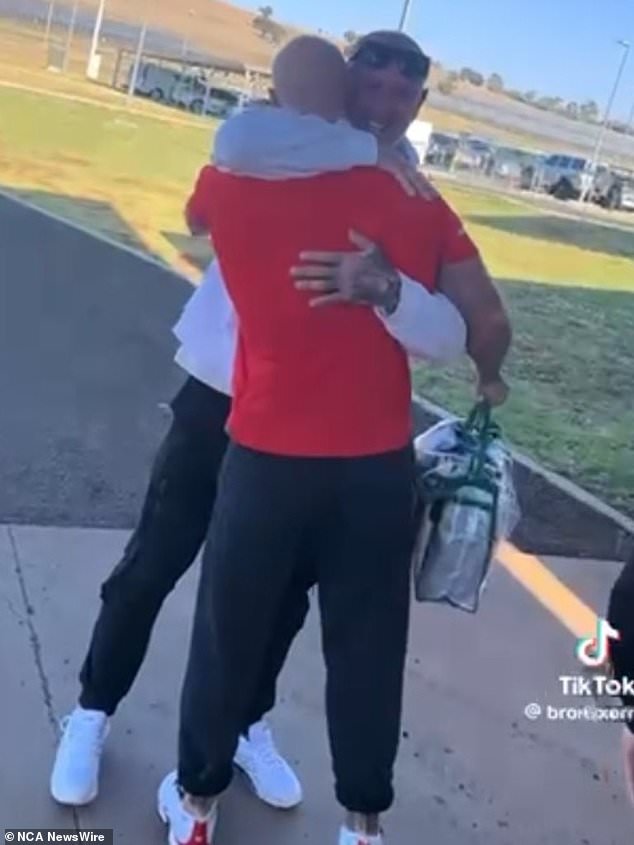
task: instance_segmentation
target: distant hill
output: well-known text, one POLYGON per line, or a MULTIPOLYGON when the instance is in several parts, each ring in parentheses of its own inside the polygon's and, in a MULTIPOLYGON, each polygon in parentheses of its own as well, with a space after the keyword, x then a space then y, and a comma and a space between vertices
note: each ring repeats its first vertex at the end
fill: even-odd
MULTIPOLYGON (((252 22, 262 11, 237 6, 217 0, 106 0, 106 22, 104 33, 111 45, 123 42, 134 43, 146 8, 150 7, 148 46, 150 50, 178 53, 186 47, 188 55, 199 53, 236 60, 252 67, 269 67, 277 45, 258 34, 252 22)), ((563 115, 540 110, 526 103, 518 102, 502 93, 460 79, 457 72, 450 91, 443 91, 441 83, 450 71, 436 63, 432 68, 430 83, 432 91, 425 114, 431 116, 434 111, 459 116, 460 120, 510 130, 528 138, 542 138, 548 148, 558 147, 589 152, 594 145, 597 129, 594 125, 571 119, 563 115)), ((49 0, 0 0, 0 14, 28 21, 45 21, 49 0)), ((607 156, 624 161, 634 156, 634 138, 607 132, 604 149, 607 156)), ((91 31, 98 0, 80 0, 78 27, 86 35, 91 31)), ((303 31, 277 20, 273 5, 267 14, 284 37, 291 37, 303 31)), ((70 17, 71 0, 56 0, 56 19, 63 27, 70 17)), ((324 33, 343 47, 343 39, 324 33)))
MULTIPOLYGON (((253 25, 254 18, 259 14, 257 9, 250 10, 217 0, 149 0, 106 0, 104 33, 111 33, 108 41, 133 39, 149 5, 148 25, 151 32, 173 36, 172 41, 176 43, 186 42, 190 49, 237 60, 249 65, 268 67, 277 45, 260 36, 253 25), (117 28, 117 22, 126 25, 117 28)), ((0 14, 30 22, 36 19, 42 22, 46 19, 49 6, 48 0, 0 0, 0 14)), ((92 28, 99 0, 80 0, 77 22, 78 30, 85 32, 92 28)), ((72 0, 55 0, 55 22, 63 26, 69 22, 72 0)), ((298 34, 300 30, 282 23, 278 24, 286 36, 298 34)), ((272 20, 277 23, 273 13, 272 20)))
MULTIPOLYGON (((199 50, 240 60, 246 64, 268 66, 276 49, 274 44, 268 42, 258 35, 252 24, 258 11, 245 9, 217 0, 186 0, 182 3, 171 0, 153 0, 149 26, 171 31, 184 37, 199 50)), ((107 0, 108 15, 124 21, 138 21, 143 13, 145 0, 107 0)), ((297 30, 282 25, 289 35, 297 34, 297 30)), ((97 6, 95 0, 90 0, 90 5, 97 6)))

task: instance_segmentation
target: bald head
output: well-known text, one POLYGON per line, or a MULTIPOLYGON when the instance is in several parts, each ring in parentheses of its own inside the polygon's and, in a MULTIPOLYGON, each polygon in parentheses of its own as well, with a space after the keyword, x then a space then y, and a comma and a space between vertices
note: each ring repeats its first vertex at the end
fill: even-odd
POLYGON ((336 46, 324 39, 314 36, 301 36, 292 40, 281 49, 273 62, 273 81, 276 97, 280 105, 303 114, 314 114, 330 121, 338 120, 344 116, 346 96, 346 66, 343 56, 336 46))

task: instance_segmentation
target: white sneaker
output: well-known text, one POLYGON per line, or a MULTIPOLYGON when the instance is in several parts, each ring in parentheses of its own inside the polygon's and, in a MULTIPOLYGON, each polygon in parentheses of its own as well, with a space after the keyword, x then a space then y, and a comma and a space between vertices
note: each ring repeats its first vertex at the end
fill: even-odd
POLYGON ((280 754, 274 743, 270 729, 266 723, 262 721, 250 727, 248 739, 241 736, 234 760, 235 764, 249 777, 256 794, 262 801, 278 809, 291 809, 301 803, 303 797, 301 785, 293 770, 280 754))
POLYGON ((160 817, 168 827, 168 839, 169 845, 213 845, 213 837, 217 821, 217 801, 214 801, 208 812, 203 815, 195 813, 191 807, 186 807, 186 802, 181 795, 177 782, 177 774, 175 770, 166 776, 160 786, 158 794, 158 812, 160 817))
POLYGON ((382 834, 372 835, 353 831, 343 826, 340 831, 338 845, 384 845, 384 840, 382 834))
POLYGON ((109 720, 104 712, 91 710, 85 710, 78 706, 74 711, 61 722, 62 734, 58 747, 50 782, 50 791, 54 800, 63 805, 81 806, 91 803, 98 795, 100 762, 104 744, 109 731, 109 720))

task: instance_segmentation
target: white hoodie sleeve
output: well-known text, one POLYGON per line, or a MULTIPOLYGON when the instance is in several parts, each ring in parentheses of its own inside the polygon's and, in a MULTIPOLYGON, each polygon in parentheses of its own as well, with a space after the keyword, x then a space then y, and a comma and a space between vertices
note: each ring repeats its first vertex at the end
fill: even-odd
POLYGON ((268 179, 307 178, 323 172, 344 171, 354 167, 377 165, 378 147, 376 139, 371 133, 357 130, 344 120, 332 123, 313 115, 302 115, 287 109, 270 106, 253 106, 231 117, 216 132, 212 160, 219 169, 246 176, 268 179))
POLYGON ((401 273, 402 288, 400 302, 395 312, 388 317, 381 309, 374 309, 387 330, 403 347, 409 355, 432 363, 445 364, 456 360, 466 353, 467 332, 465 323, 458 311, 448 298, 442 294, 430 292, 420 284, 401 273))

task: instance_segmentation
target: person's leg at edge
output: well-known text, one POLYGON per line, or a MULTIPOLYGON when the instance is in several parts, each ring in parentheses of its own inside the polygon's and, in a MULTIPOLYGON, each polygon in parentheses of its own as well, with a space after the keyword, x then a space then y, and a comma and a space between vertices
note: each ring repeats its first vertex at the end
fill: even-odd
POLYGON ((93 801, 97 794, 101 751, 109 729, 109 719, 134 682, 145 656, 153 627, 164 600, 196 557, 207 531, 216 494, 216 476, 228 442, 224 429, 230 405, 230 398, 190 378, 172 403, 174 418, 155 460, 139 523, 121 559, 101 588, 102 605, 80 675, 81 689, 78 708, 66 719, 51 778, 51 793, 62 804, 81 805, 93 801))
POLYGON ((82 688, 79 702, 84 708, 101 710, 111 716, 131 687, 143 662, 156 619, 165 599, 192 564, 201 548, 208 529, 216 494, 217 475, 228 444, 225 425, 230 406, 230 398, 190 379, 174 403, 174 419, 155 461, 139 524, 127 546, 122 559, 101 587, 102 606, 80 677, 82 688))
POLYGON ((228 786, 232 777, 232 763, 241 732, 251 706, 300 549, 305 523, 313 517, 311 477, 303 460, 268 456, 231 444, 220 475, 219 490, 203 560, 188 662, 181 699, 178 772, 166 776, 159 790, 159 812, 169 826, 171 843, 210 842, 215 824, 217 798, 228 786))
MULTIPOLYGON (((625 682, 634 680, 634 557, 624 566, 612 589, 609 600, 607 620, 620 634, 620 639, 610 643, 610 656, 614 678, 625 682)), ((622 753, 626 790, 631 803, 634 807, 634 718, 630 718, 625 723, 622 734, 622 753)), ((634 696, 623 694, 622 699, 623 707, 634 709, 634 696)))
POLYGON ((319 575, 323 641, 327 672, 327 711, 337 799, 348 814, 340 833, 340 845, 381 844, 380 817, 393 803, 393 767, 399 745, 403 682, 410 604, 410 564, 413 536, 412 513, 412 458, 410 449, 389 455, 346 462, 338 497, 339 518, 331 525, 332 543, 321 562, 319 575))

